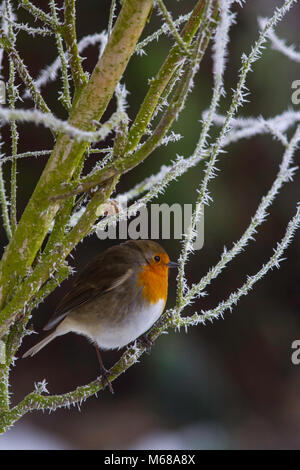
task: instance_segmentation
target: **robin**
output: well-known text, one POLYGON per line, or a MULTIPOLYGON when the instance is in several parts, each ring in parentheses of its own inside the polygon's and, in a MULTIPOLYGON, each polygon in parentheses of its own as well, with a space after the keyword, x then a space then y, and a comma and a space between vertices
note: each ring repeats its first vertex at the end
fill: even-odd
MULTIPOLYGON (((156 322, 163 312, 167 300, 168 284, 168 268, 176 267, 177 263, 171 262, 168 255, 161 245, 155 242, 147 240, 131 240, 109 248, 86 266, 74 279, 72 288, 63 298, 59 304, 53 316, 43 330, 52 330, 45 338, 26 352, 22 357, 33 356, 56 337, 72 332, 87 336, 95 345, 100 365, 103 385, 106 381, 112 394, 113 390, 108 378, 109 372, 104 367, 99 350, 122 348, 142 335, 156 322)), ((149 340, 144 336, 144 341, 149 348, 149 340)))

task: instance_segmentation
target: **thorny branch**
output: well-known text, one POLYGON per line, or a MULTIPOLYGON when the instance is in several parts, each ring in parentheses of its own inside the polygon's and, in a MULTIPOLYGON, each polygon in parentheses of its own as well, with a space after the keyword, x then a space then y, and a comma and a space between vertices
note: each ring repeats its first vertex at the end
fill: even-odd
MULTIPOLYGON (((268 120, 253 118, 243 119, 236 116, 245 99, 247 77, 254 63, 261 57, 263 48, 269 36, 279 50, 294 60, 299 58, 274 34, 274 28, 297 0, 284 0, 269 19, 260 20, 261 31, 249 54, 243 55, 240 73, 227 110, 222 117, 216 112, 225 90, 223 82, 230 28, 236 18, 231 9, 236 0, 199 0, 190 14, 174 19, 162 0, 157 2, 164 23, 157 31, 137 44, 153 5, 153 0, 125 0, 115 22, 116 1, 112 1, 107 31, 77 40, 75 0, 64 0, 64 20, 60 20, 55 0, 50 1, 50 14, 32 4, 30 0, 23 0, 18 4, 42 24, 41 28, 19 23, 13 0, 5 0, 0 15, 2 23, 0 43, 9 59, 9 107, 0 107, 1 121, 10 123, 12 144, 11 155, 0 155, 0 198, 3 222, 9 242, 0 264, 0 341, 7 355, 0 365, 0 432, 4 432, 26 413, 33 410, 54 410, 63 406, 78 405, 103 388, 100 378, 63 395, 47 395, 46 381, 36 384, 35 389, 14 407, 9 406, 9 370, 22 340, 28 333, 28 323, 33 309, 51 293, 73 270, 65 262, 66 257, 86 235, 135 214, 144 205, 166 189, 167 185, 201 162, 206 162, 198 191, 195 210, 183 241, 177 283, 177 302, 173 309, 166 311, 148 333, 152 342, 169 328, 185 328, 218 318, 233 307, 268 271, 279 264, 300 223, 300 210, 298 204, 295 216, 288 222, 284 236, 274 249, 274 253, 256 274, 249 276, 242 286, 214 308, 182 317, 183 310, 203 294, 204 290, 247 245, 267 216, 267 212, 283 185, 291 180, 296 170, 291 164, 300 139, 300 126, 289 141, 284 133, 300 121, 300 114, 292 110, 268 120), (185 266, 193 250, 196 223, 201 214, 203 204, 210 204, 209 181, 216 176, 216 163, 224 148, 231 143, 261 133, 270 133, 284 146, 282 163, 269 191, 262 199, 245 232, 229 251, 225 249, 219 261, 201 280, 189 286, 185 274, 185 266), (170 165, 163 165, 159 172, 138 184, 124 195, 117 194, 116 199, 136 200, 126 209, 97 223, 99 208, 110 196, 122 176, 141 162, 159 146, 177 140, 181 136, 167 133, 185 105, 186 97, 192 89, 199 66, 213 39, 213 81, 211 102, 207 112, 203 113, 201 130, 194 152, 186 158, 179 157, 170 165), (175 43, 151 84, 131 126, 126 111, 126 87, 120 85, 120 80, 132 53, 139 52, 164 34, 169 34, 175 43), (31 34, 52 35, 56 41, 58 57, 52 64, 44 69, 36 80, 32 78, 17 49, 17 37, 19 30, 31 34), (18 159, 42 155, 50 156, 39 182, 20 220, 16 219, 16 180, 18 159), (18 123, 23 121, 44 125, 56 135, 54 150, 18 153, 18 123), (69 119, 64 121, 54 116, 41 95, 41 87, 54 80, 60 68, 62 73, 62 101, 69 113, 69 119), (100 44, 100 57, 90 78, 84 71, 79 53, 89 44, 100 44), (19 95, 15 80, 15 71, 21 78, 37 109, 21 109, 17 107, 19 95), (89 175, 82 176, 84 160, 91 153, 103 154, 104 158, 94 166, 89 175), (108 121, 97 126, 115 91, 117 108, 108 121), (12 162, 11 189, 7 196, 2 168, 6 162, 12 162), (113 147, 105 149, 89 147, 104 139, 111 132, 115 133, 113 147), (211 139, 210 130, 214 124, 221 126, 216 138, 211 139), (158 123, 152 131, 149 126, 160 113, 158 123), (76 196, 82 193, 84 201, 89 194, 89 202, 82 203, 76 196), (75 96, 71 96, 71 80, 75 96), (177 27, 185 23, 180 33, 177 27), (47 236, 47 243, 41 248, 47 236)), ((138 339, 109 371, 111 382, 139 360, 144 351, 144 345, 138 339)))

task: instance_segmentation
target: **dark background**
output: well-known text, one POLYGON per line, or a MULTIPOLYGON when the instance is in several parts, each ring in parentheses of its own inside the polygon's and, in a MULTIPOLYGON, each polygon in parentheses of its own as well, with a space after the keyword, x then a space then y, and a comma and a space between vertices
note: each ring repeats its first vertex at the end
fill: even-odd
MULTIPOLYGON (((300 368, 291 363, 292 341, 300 339, 299 248, 299 233, 295 238, 280 269, 271 272, 221 320, 178 333, 171 331, 156 342, 150 355, 144 355, 139 363, 114 382, 115 395, 111 396, 108 390, 82 404, 81 413, 75 408, 59 410, 51 414, 35 412, 18 422, 10 435, 19 430, 21 434, 32 427, 62 439, 61 447, 78 449, 159 448, 300 448, 300 368)), ((261 198, 268 190, 277 172, 284 148, 270 136, 260 136, 231 145, 220 157, 218 175, 209 185, 214 201, 205 211, 205 240, 203 249, 195 253, 187 267, 189 283, 197 281, 217 262, 224 246, 230 247, 243 233, 261 198)), ((34 383, 46 378, 50 393, 64 393, 93 380, 98 374, 98 364, 94 349, 85 338, 71 333, 54 341, 33 358, 17 360, 11 374, 11 398, 14 405, 33 389, 34 383)), ((276 244, 283 236, 287 222, 294 214, 299 195, 299 172, 293 182, 286 185, 272 207, 271 215, 259 230, 256 238, 207 289, 208 294, 185 313, 213 307, 245 282, 247 274, 255 274, 271 255, 276 244)), ((192 153, 199 134, 201 113, 207 108, 211 95, 212 75, 210 49, 196 78, 195 88, 174 128, 185 137, 181 141, 159 149, 141 165, 123 178, 117 192, 124 192, 147 176, 156 173, 162 164, 170 162, 177 154, 188 156, 192 153)), ((299 66, 268 47, 260 61, 255 64, 247 82, 250 91, 249 102, 241 111, 241 115, 271 117, 291 107, 291 82, 300 78, 299 66)), ((225 111, 230 98, 230 90, 235 87, 242 52, 248 53, 257 36, 257 16, 269 16, 279 1, 248 0, 242 10, 236 5, 237 23, 232 29, 225 83, 228 94, 219 111, 225 111)), ((147 56, 133 56, 124 78, 129 92, 129 117, 133 120, 147 88, 147 80, 155 75, 168 51, 172 39, 166 38, 147 47, 147 56)), ((18 46, 31 74, 36 78, 39 70, 55 58, 56 52, 53 39, 35 39, 20 32, 18 46)), ((78 37, 106 29, 109 9, 109 1, 78 0, 78 37)), ((204 173, 201 165, 183 176, 153 203, 194 203, 196 196, 195 191, 204 173)), ((44 167, 45 158, 21 160, 18 167, 18 215, 22 212, 44 167)), ((29 124, 18 126, 22 135, 19 144, 19 151, 50 149, 54 145, 49 131, 29 124)), ((74 253, 73 266, 78 269, 113 242, 100 242, 95 235, 82 242, 74 253)), ((70 285, 69 279, 34 312, 33 323, 37 332, 41 329, 70 285)), ((275 31, 289 42, 298 43, 300 8, 297 4, 275 31)), ((61 83, 58 79, 43 94, 56 116, 65 118, 66 114, 57 100, 57 92, 61 83)), ((189 10, 194 1, 169 2, 165 3, 174 13, 174 17, 189 10)), ((90 47, 83 52, 85 70, 92 71, 97 56, 96 48, 90 47)), ((165 240, 163 244, 174 261, 179 256, 181 244, 178 240, 165 240)), ((175 273, 171 272, 168 306, 172 306, 175 298, 175 273)), ((105 365, 111 365, 119 358, 121 351, 103 353, 105 365)), ((160 21, 154 11, 143 37, 158 27, 160 21)), ((39 338, 32 334, 24 340, 18 358, 39 338)), ((5 125, 3 152, 10 154, 9 128, 5 125)), ((33 24, 28 14, 22 12, 22 19, 33 24)), ((7 243, 2 231, 1 246, 7 243)), ((27 99, 21 106, 32 107, 27 99)), ((45 8, 45 2, 35 2, 45 8)), ((297 165, 299 156, 297 151, 295 159, 297 165)))

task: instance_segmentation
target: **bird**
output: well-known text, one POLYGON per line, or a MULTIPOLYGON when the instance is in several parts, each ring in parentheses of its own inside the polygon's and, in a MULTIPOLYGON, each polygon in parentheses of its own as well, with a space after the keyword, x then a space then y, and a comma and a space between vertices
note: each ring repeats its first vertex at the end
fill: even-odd
POLYGON ((151 348, 151 342, 145 334, 159 318, 163 312, 166 304, 168 291, 168 276, 169 268, 174 268, 178 266, 177 262, 170 261, 168 254, 160 244, 151 240, 130 240, 110 247, 87 264, 83 270, 74 277, 73 283, 68 293, 62 298, 53 315, 45 326, 43 330, 50 331, 46 337, 27 351, 22 357, 33 356, 54 339, 59 336, 72 332, 86 336, 95 346, 100 366, 102 385, 107 384, 112 394, 113 388, 108 378, 109 372, 104 366, 101 355, 99 350, 119 349, 141 337, 147 349, 151 348))

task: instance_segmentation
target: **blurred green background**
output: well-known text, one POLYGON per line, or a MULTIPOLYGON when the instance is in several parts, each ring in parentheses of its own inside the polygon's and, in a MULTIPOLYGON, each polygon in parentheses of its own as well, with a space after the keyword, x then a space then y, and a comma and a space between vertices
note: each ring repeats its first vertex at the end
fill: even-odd
MULTIPOLYGON (((300 367, 291 363, 291 343, 300 337, 300 316, 299 269, 300 253, 298 233, 288 251, 288 260, 262 280, 248 296, 242 299, 231 313, 226 312, 224 319, 180 333, 171 331, 156 342, 150 355, 143 355, 142 360, 114 383, 115 395, 111 396, 108 391, 90 399, 82 405, 80 414, 76 408, 58 410, 52 414, 35 412, 22 419, 7 435, 32 429, 50 433, 61 441, 61 448, 88 449, 164 448, 202 449, 233 448, 300 448, 300 367)), ((229 146, 217 165, 221 170, 209 186, 214 201, 205 211, 205 240, 203 249, 195 253, 187 267, 187 275, 190 283, 197 281, 219 258, 224 246, 230 247, 243 233, 261 198, 268 190, 277 172, 284 148, 270 136, 260 136, 229 146)), ((85 338, 71 334, 57 339, 33 358, 17 361, 11 373, 12 402, 16 403, 33 389, 33 383, 46 378, 50 393, 62 393, 93 380, 98 374, 97 358, 93 347, 85 338)), ((254 274, 273 253, 273 248, 282 237, 288 220, 293 216, 299 196, 299 172, 292 183, 286 184, 272 209, 272 214, 259 230, 256 239, 207 289, 208 296, 198 301, 187 313, 213 307, 244 282, 247 274, 254 274)), ((125 176, 118 187, 118 192, 124 192, 147 176, 156 173, 162 164, 170 162, 178 155, 190 156, 199 135, 201 114, 207 107, 211 98, 212 66, 210 49, 202 64, 186 106, 173 129, 185 136, 181 141, 159 149, 140 166, 125 176)), ((291 82, 300 78, 299 66, 268 47, 248 78, 249 101, 241 111, 241 115, 271 117, 291 108, 291 82)), ((224 112, 236 83, 242 52, 248 53, 258 34, 257 16, 269 16, 280 1, 247 0, 243 9, 236 5, 237 23, 232 27, 227 71, 225 77, 227 95, 219 111, 224 112)), ((147 88, 147 81, 155 75, 166 55, 172 42, 169 37, 147 47, 147 56, 134 56, 124 76, 128 90, 129 117, 133 120, 147 88)), ((20 32, 18 45, 32 75, 36 77, 40 69, 53 61, 57 53, 53 41, 33 38, 20 32)), ((109 1, 82 0, 78 3, 78 37, 106 29, 109 10, 109 1)), ((185 174, 154 202, 159 203, 193 203, 204 168, 200 166, 185 174)), ((46 163, 41 158, 21 160, 18 169, 18 210, 20 216, 46 163)), ((51 134, 42 127, 22 125, 19 152, 52 148, 51 134)), ((86 239, 76 250, 71 263, 77 270, 113 242, 100 242, 96 236, 86 239)), ((41 329, 70 285, 69 279, 34 312, 33 323, 37 332, 41 329)), ((299 45, 300 6, 296 5, 277 29, 279 36, 299 45)), ((66 118, 65 112, 56 98, 60 80, 46 88, 44 95, 57 117, 66 118)), ((196 2, 191 0, 174 2, 167 0, 166 4, 175 17, 190 10, 196 2)), ((91 71, 97 58, 96 48, 90 47, 83 52, 85 70, 91 71)), ((163 244, 173 260, 178 257, 181 245, 179 240, 165 240, 163 244)), ((144 38, 160 25, 160 20, 154 11, 144 33, 144 38)), ((103 353, 106 366, 112 365, 120 356, 120 350, 103 353)), ((168 306, 172 306, 175 298, 175 273, 171 272, 168 306)), ((25 339, 18 356, 38 340, 35 334, 25 339)), ((10 154, 9 131, 5 125, 3 152, 10 154)), ((31 21, 29 14, 22 13, 22 21, 31 21)), ((1 245, 8 243, 1 231, 1 245)), ((45 8, 46 2, 35 2, 45 8)), ((27 99, 23 105, 31 107, 27 99)))

